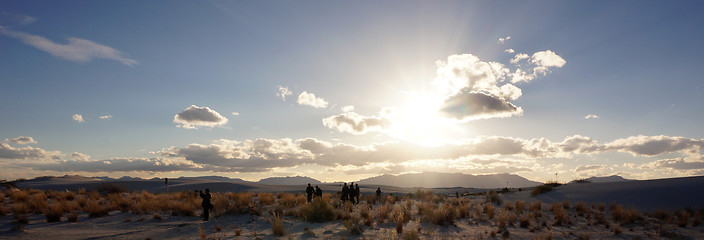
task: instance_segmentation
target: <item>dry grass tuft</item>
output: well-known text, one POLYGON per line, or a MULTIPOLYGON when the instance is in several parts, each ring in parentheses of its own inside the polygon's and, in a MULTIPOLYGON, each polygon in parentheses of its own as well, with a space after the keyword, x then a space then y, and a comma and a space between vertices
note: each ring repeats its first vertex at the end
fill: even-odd
POLYGON ((44 215, 46 216, 47 222, 60 222, 63 215, 63 206, 60 205, 62 204, 55 203, 48 207, 44 210, 44 215))
MULTIPOLYGON (((272 213, 270 218, 269 220, 272 225, 272 230, 274 235, 278 237, 283 236, 285 235, 285 231, 283 223, 283 220, 281 216, 275 213, 272 213)), ((273 193, 272 196, 273 198, 273 193)))
POLYGON ((569 221, 565 208, 563 208, 563 204, 558 203, 554 203, 550 206, 549 210, 553 212, 554 218, 554 225, 558 225, 557 226, 565 224, 569 221))

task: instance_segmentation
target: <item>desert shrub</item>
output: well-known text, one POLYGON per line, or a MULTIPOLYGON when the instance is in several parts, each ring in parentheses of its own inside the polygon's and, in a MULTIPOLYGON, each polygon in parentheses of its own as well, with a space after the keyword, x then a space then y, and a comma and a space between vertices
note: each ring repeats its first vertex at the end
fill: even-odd
POLYGON ((60 222, 63 215, 63 208, 60 204, 56 203, 44 209, 44 214, 47 218, 47 222, 60 222))
POLYGON ((118 184, 112 183, 101 183, 96 187, 96 191, 99 192, 110 194, 111 193, 120 193, 127 192, 127 189, 124 187, 118 184))
POLYGON ((515 205, 515 210, 517 214, 522 214, 525 209, 525 202, 520 200, 516 200, 515 205))
POLYGON ((678 215, 677 213, 677 225, 680 227, 686 227, 689 219, 691 217, 691 213, 688 211, 682 210, 684 211, 680 211, 678 215))
POLYGON ((416 190, 415 194, 409 194, 409 199, 415 199, 419 201, 426 202, 431 202, 434 195, 433 191, 431 190, 417 189, 419 190, 416 190))
POLYGON ((352 220, 345 220, 347 221, 343 221, 343 226, 353 235, 360 235, 362 234, 364 230, 364 226, 358 221, 352 220))
MULTIPOLYGON (((272 230, 274 235, 279 237, 285 235, 285 231, 282 218, 281 216, 275 213, 272 213, 270 218, 269 220, 272 225, 272 230)), ((271 196, 272 196, 273 199, 273 193, 271 196)))
POLYGON ((570 209, 570 207, 571 205, 569 200, 564 200, 562 203, 564 209, 570 209))
POLYGON ((490 204, 486 204, 484 207, 484 213, 488 216, 489 220, 493 219, 495 215, 495 208, 490 204))
POLYGON ((539 211, 540 211, 542 207, 542 203, 541 201, 538 201, 531 203, 530 208, 530 210, 534 212, 539 211))
POLYGON ((436 225, 442 226, 446 226, 454 224, 454 220, 456 216, 456 209, 451 206, 447 204, 442 205, 444 206, 439 207, 434 211, 433 212, 432 219, 432 223, 436 225))
POLYGON ((550 206, 549 210, 553 212, 555 223, 554 221, 554 225, 560 225, 568 223, 568 219, 566 211, 563 207, 563 205, 559 203, 554 203, 550 206))
POLYGON ((31 212, 39 214, 43 213, 44 209, 48 208, 47 197, 45 193, 43 192, 37 192, 39 193, 32 194, 28 203, 29 203, 29 207, 31 212))
POLYGON ((612 206, 610 210, 611 211, 612 219, 617 222, 619 222, 623 225, 632 223, 638 220, 642 219, 642 217, 638 211, 637 209, 624 209, 622 205, 615 205, 617 206, 612 206))
POLYGON ((527 215, 522 216, 519 220, 519 227, 524 228, 528 228, 530 225, 530 216, 526 214, 527 215))
POLYGON ((504 209, 507 211, 511 211, 513 210, 515 205, 514 206, 513 202, 509 201, 505 201, 503 205, 504 209))
POLYGON ((275 201, 275 197, 274 194, 270 193, 260 193, 256 195, 259 202, 265 205, 273 205, 275 201))
POLYGON ((552 191, 553 187, 549 185, 545 184, 547 185, 543 185, 537 186, 531 191, 531 196, 534 196, 552 191))
POLYGON ((67 215, 67 220, 70 222, 74 222, 74 223, 78 221, 78 214, 76 212, 72 212, 67 215))
POLYGON ((652 212, 648 214, 649 216, 657 219, 665 223, 667 223, 671 222, 672 218, 672 214, 671 216, 670 213, 662 209, 659 209, 659 210, 652 212))
POLYGON ((492 203, 500 205, 502 202, 497 192, 496 192, 492 190, 486 194, 486 201, 492 203))
POLYGON ((301 207, 299 211, 299 217, 309 222, 325 222, 334 220, 335 216, 335 212, 332 206, 326 201, 322 198, 314 198, 311 204, 307 204, 301 207))
POLYGON ((85 210, 89 215, 89 217, 100 217, 108 215, 109 211, 105 206, 100 204, 99 200, 89 200, 86 205, 85 210))
POLYGON ((404 240, 416 240, 420 239, 417 231, 406 231, 405 233, 404 231, 401 238, 404 240))
POLYGON ((283 206, 287 208, 292 208, 297 206, 298 204, 297 200, 295 195, 290 193, 284 193, 286 194, 282 194, 280 200, 279 198, 278 204, 283 206))
POLYGON ((590 209, 586 206, 588 205, 584 202, 577 202, 574 206, 576 212, 578 216, 584 216, 587 212, 590 209))
POLYGON ((9 193, 10 199, 11 199, 13 203, 17 203, 26 202, 29 200, 29 192, 25 190, 20 190, 22 191, 10 191, 9 193))

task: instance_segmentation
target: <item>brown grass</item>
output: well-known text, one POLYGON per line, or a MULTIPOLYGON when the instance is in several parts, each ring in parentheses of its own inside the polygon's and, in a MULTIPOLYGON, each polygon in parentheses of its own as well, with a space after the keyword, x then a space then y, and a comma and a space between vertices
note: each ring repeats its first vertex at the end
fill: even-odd
POLYGON ((273 205, 275 201, 275 197, 274 194, 270 193, 260 193, 256 195, 259 202, 265 205, 273 205))
MULTIPOLYGON (((285 231, 283 223, 283 220, 281 216, 276 214, 277 213, 272 213, 270 218, 269 220, 272 225, 272 230, 274 235, 278 237, 283 236, 285 235, 285 231)), ((273 193, 271 196, 272 196, 273 199, 273 193)))
POLYGON ((563 204, 559 203, 554 203, 550 206, 549 210, 553 212, 554 218, 554 225, 560 225, 567 224, 568 220, 567 212, 566 211, 564 207, 563 209, 563 204))
POLYGON ((44 210, 44 215, 46 216, 47 222, 60 222, 63 215, 63 206, 60 205, 62 204, 55 203, 45 209, 44 210))

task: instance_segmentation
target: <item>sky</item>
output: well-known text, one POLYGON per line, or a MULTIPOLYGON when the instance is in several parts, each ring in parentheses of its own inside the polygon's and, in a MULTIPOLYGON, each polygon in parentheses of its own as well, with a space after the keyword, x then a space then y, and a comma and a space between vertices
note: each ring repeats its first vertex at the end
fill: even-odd
POLYGON ((266 177, 307 176, 323 181, 354 181, 383 174, 438 172, 477 174, 512 173, 537 181, 567 181, 594 176, 618 175, 636 180, 704 175, 704 80, 700 71, 704 65, 704 3, 698 1, 24 1, 2 0, 0 10, 0 178, 7 180, 52 175, 167 177, 216 175, 255 181, 266 177))

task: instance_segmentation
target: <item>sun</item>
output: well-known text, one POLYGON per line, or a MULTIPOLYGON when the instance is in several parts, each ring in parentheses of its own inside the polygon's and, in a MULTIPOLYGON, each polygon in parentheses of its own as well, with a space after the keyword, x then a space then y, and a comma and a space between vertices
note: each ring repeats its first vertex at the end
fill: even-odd
POLYGON ((390 117, 393 122, 393 126, 389 131, 391 135, 397 138, 426 145, 434 145, 439 144, 453 137, 457 132, 453 122, 440 115, 440 108, 444 99, 440 96, 413 94, 409 94, 408 98, 404 106, 395 110, 390 117))

